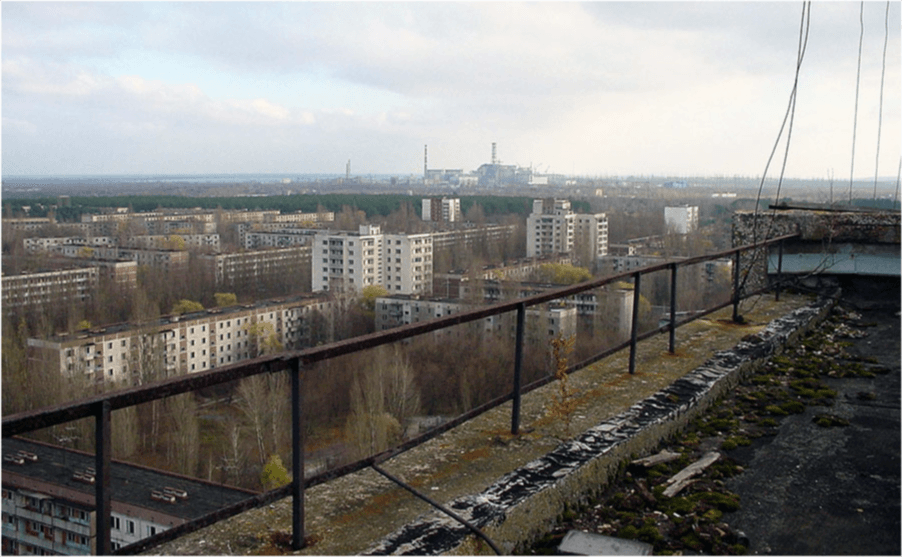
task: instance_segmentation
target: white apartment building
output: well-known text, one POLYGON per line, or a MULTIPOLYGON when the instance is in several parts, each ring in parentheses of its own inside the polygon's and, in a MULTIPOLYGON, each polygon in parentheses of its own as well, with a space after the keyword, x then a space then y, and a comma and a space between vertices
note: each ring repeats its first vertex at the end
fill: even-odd
POLYGON ((570 253, 574 249, 575 225, 575 215, 568 200, 548 199, 536 199, 533 203, 533 211, 527 218, 527 257, 532 257, 562 253, 570 253))
POLYGON ((593 261, 598 259, 607 255, 608 251, 608 220, 605 213, 599 213, 595 214, 577 214, 575 217, 575 248, 578 252, 587 254, 593 261))
POLYGON ((361 225, 357 233, 342 231, 317 232, 312 249, 312 288, 314 292, 328 290, 334 291, 343 290, 358 291, 369 285, 381 285, 391 293, 404 294, 428 294, 432 290, 433 260, 433 243, 431 234, 382 234, 379 226, 361 225))
POLYGON ((431 293, 433 280, 433 243, 431 233, 410 235, 404 234, 384 235, 384 262, 383 273, 384 281, 383 286, 391 293, 411 294, 424 295, 431 293))
POLYGON ((260 355, 267 338, 273 337, 286 349, 296 349, 308 346, 328 335, 329 326, 316 327, 331 317, 331 302, 315 296, 304 296, 285 300, 271 300, 249 305, 217 308, 180 316, 171 316, 139 325, 119 324, 76 334, 60 335, 46 339, 29 338, 27 344, 33 352, 33 358, 50 370, 58 369, 61 374, 71 377, 83 376, 90 381, 137 385, 148 379, 192 373, 232 364, 260 355))
POLYGON ((699 225, 698 216, 698 206, 687 206, 677 207, 665 207, 665 226, 667 231, 672 231, 681 234, 686 234, 697 230, 699 225))
MULTIPOLYGON (((376 330, 384 330, 408 324, 422 322, 441 317, 449 316, 472 308, 472 306, 459 300, 437 299, 428 299, 406 296, 377 297, 375 308, 376 330)), ((540 335, 544 336, 546 329, 548 338, 560 335, 567 337, 577 334, 577 309, 560 304, 543 309, 529 308, 526 313, 527 326, 535 330, 537 325, 543 326, 540 335)), ((482 332, 487 334, 501 333, 506 325, 511 327, 510 334, 515 334, 515 320, 510 319, 506 322, 502 316, 492 316, 482 320, 482 332)), ((435 332, 434 335, 439 337, 451 334, 465 334, 463 330, 456 327, 435 332)))
POLYGON ((426 221, 447 222, 459 222, 462 218, 459 198, 428 198, 422 200, 422 220, 426 221))
POLYGON ((242 244, 245 249, 252 250, 270 248, 279 248, 295 246, 305 246, 310 245, 316 232, 311 229, 291 228, 272 231, 247 231, 242 234, 242 244))
MULTIPOLYGON (((266 279, 279 276, 288 278, 297 277, 301 269, 310 265, 311 248, 307 246, 290 247, 213 255, 200 255, 198 258, 207 274, 213 276, 216 288, 244 288, 266 279)), ((307 286, 299 284, 297 290, 303 290, 307 286)))
POLYGON ((313 292, 324 291, 340 291, 345 290, 358 291, 368 285, 382 285, 384 281, 383 276, 383 237, 380 226, 360 225, 357 233, 346 231, 328 231, 315 234, 311 253, 312 267, 312 288, 313 292))

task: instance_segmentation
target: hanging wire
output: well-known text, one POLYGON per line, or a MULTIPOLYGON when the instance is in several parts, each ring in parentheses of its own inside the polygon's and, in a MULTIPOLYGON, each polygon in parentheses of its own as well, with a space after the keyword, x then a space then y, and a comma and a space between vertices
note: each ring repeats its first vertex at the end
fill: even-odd
MULTIPOLYGON (((803 2, 800 26, 799 42, 793 87, 790 96, 788 105, 776 140, 767 161, 759 186, 757 193, 752 226, 752 244, 758 244, 758 222, 761 197, 768 170, 777 150, 788 121, 789 127, 783 164, 777 190, 775 203, 778 201, 787 159, 795 108, 800 69, 806 52, 810 25, 810 13, 811 1, 803 2)), ((755 249, 747 268, 743 274, 740 286, 740 290, 745 286, 751 270, 761 253, 761 249, 755 249)), ((776 207, 771 212, 771 219, 765 236, 765 240, 770 237, 774 226, 776 207)))
POLYGON ((893 208, 895 209, 899 194, 900 184, 900 179, 902 179, 902 157, 900 157, 899 168, 897 175, 897 179, 895 191, 893 201, 893 208))
POLYGON ((879 162, 880 146, 882 123, 882 115, 885 71, 886 63, 886 56, 888 40, 888 19, 890 4, 889 0, 887 0, 885 18, 885 36, 883 52, 881 78, 880 93, 877 138, 874 187, 873 198, 876 202, 877 194, 877 188, 879 172, 879 162))
POLYGON ((851 163, 849 193, 849 203, 851 206, 852 200, 852 187, 854 179, 854 164, 857 124, 859 92, 860 79, 861 57, 864 31, 863 12, 864 3, 862 0, 860 10, 860 36, 858 54, 858 64, 856 80, 856 88, 854 110, 851 163))

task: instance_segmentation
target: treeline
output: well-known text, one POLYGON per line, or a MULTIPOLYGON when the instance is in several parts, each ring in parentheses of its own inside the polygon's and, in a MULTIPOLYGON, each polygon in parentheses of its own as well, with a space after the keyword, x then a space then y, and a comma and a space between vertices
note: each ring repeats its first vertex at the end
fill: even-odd
MULTIPOLYGON (((253 197, 192 197, 172 195, 75 196, 71 197, 67 206, 55 208, 57 221, 71 222, 80 220, 82 214, 99 213, 105 208, 116 207, 126 207, 135 212, 148 212, 160 209, 184 209, 199 208, 211 210, 278 210, 284 213, 297 212, 311 213, 323 210, 339 213, 345 206, 364 213, 370 218, 388 215, 411 203, 417 215, 421 215, 420 196, 392 194, 317 194, 313 195, 300 195, 253 197)), ((531 212, 533 197, 475 196, 461 196, 461 210, 465 213, 475 205, 479 205, 486 217, 510 214, 526 215, 531 212)), ((24 206, 30 207, 29 216, 45 217, 51 208, 58 204, 58 199, 50 197, 3 199, 4 216, 20 215, 24 206)), ((589 203, 582 201, 573 201, 572 205, 577 212, 589 210, 589 203)))

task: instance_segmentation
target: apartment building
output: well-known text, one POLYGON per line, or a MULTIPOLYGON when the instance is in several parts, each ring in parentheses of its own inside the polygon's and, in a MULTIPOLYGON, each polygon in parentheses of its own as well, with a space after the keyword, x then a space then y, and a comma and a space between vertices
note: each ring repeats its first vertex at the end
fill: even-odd
POLYGON ((576 214, 574 222, 575 227, 574 246, 576 252, 588 258, 584 263, 589 263, 607 255, 608 251, 608 220, 605 212, 595 214, 576 214))
POLYGON ((97 266, 59 270, 2 277, 2 301, 4 312, 9 313, 15 309, 26 308, 33 311, 56 305, 64 305, 72 303, 82 304, 92 298, 96 291, 100 274, 97 266))
MULTIPOLYGON (((449 316, 472 308, 472 306, 460 300, 440 299, 430 299, 413 296, 399 296, 377 297, 375 308, 376 330, 384 330, 408 324, 422 322, 441 317, 449 316)), ((577 308, 559 304, 552 305, 545 309, 531 308, 526 311, 527 326, 535 330, 537 325, 542 325, 541 336, 546 334, 549 338, 560 335, 567 337, 577 334, 577 308)), ((493 316, 481 320, 482 332, 487 335, 504 333, 505 329, 510 329, 508 333, 515 334, 515 323, 511 319, 505 320, 503 316, 493 316)), ((438 336, 453 334, 468 334, 459 328, 452 328, 434 333, 438 336)))
POLYGON ((487 225, 483 226, 475 226, 458 230, 438 232, 433 232, 433 246, 436 251, 451 248, 458 245, 464 247, 470 247, 482 243, 505 243, 515 232, 517 226, 511 225, 487 225))
POLYGON ((166 272, 183 272, 187 270, 190 255, 188 251, 166 249, 162 250, 134 248, 128 248, 116 246, 92 246, 70 245, 60 245, 56 253, 66 257, 99 260, 125 260, 134 261, 139 265, 147 266, 160 269, 166 272))
POLYGON ((284 228, 271 231, 261 231, 255 230, 245 231, 239 234, 240 240, 245 249, 252 250, 298 246, 308 246, 312 244, 316 232, 314 229, 292 228, 284 228))
POLYGON ((383 255, 384 237, 379 226, 360 225, 357 232, 347 231, 332 231, 318 232, 315 236, 311 254, 312 266, 312 288, 313 292, 324 291, 357 291, 369 285, 384 285, 383 264, 383 255))
POLYGON ((575 234, 575 215, 568 200, 550 199, 538 199, 533 202, 533 211, 527 218, 527 257, 532 257, 560 253, 569 253, 573 251, 575 234))
POLYGON ((27 342, 33 359, 49 370, 56 370, 69 377, 82 377, 95 382, 112 382, 134 385, 165 376, 182 375, 228 365, 259 356, 269 341, 275 341, 285 349, 299 349, 329 338, 332 302, 318 296, 298 296, 286 300, 276 299, 248 305, 216 308, 179 316, 170 316, 138 325, 118 324, 74 334, 64 334, 45 339, 30 338, 27 342))
POLYGON ((442 198, 428 198, 422 200, 422 220, 426 221, 443 222, 459 222, 462 218, 459 198, 442 198))
MULTIPOLYGON (((310 267, 311 253, 311 246, 291 247, 212 255, 199 255, 198 258, 207 275, 214 277, 216 288, 237 289, 249 288, 256 284, 278 278, 289 280, 295 279, 300 280, 301 271, 310 267)), ((298 283, 297 291, 306 290, 307 285, 298 283)))
POLYGON ((384 260, 383 275, 384 279, 383 286, 391 293, 426 295, 431 293, 433 280, 433 243, 431 234, 415 234, 411 235, 403 234, 385 234, 383 241, 384 260))
MULTIPOLYGON (((128 248, 153 249, 165 249, 170 248, 175 244, 180 244, 180 248, 207 251, 220 251, 220 234, 185 234, 173 235, 136 235, 128 237, 121 247, 128 248)), ((23 239, 24 250, 29 253, 53 252, 59 251, 62 246, 115 247, 119 245, 119 238, 112 236, 69 236, 65 237, 35 237, 23 239)))
POLYGON ((135 288, 137 284, 137 264, 133 261, 96 261, 87 266, 74 268, 53 270, 2 277, 2 306, 5 313, 10 314, 17 310, 35 311, 39 312, 55 306, 71 304, 82 304, 93 298, 104 283, 104 279, 108 279, 107 285, 112 284, 125 288, 135 288))
POLYGON ((665 226, 667 231, 671 231, 680 234, 685 234, 696 231, 699 225, 698 216, 698 206, 686 206, 677 207, 665 207, 665 226))
MULTIPOLYGON (((6 555, 97 555, 97 522, 95 508, 95 455, 19 438, 3 438, 2 446, 4 456, 2 482, 2 552, 6 555)), ((253 492, 134 465, 113 461, 111 467, 111 546, 115 550, 253 496, 253 492)))

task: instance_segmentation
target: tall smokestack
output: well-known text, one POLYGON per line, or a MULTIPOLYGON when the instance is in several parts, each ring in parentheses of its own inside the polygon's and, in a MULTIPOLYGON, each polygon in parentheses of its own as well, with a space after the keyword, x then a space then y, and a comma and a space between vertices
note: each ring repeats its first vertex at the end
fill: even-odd
POLYGON ((350 177, 351 163, 350 159, 349 159, 346 166, 346 179, 350 180, 349 179, 350 177))
POLYGON ((428 172, 428 145, 424 145, 424 184, 426 180, 428 172))
POLYGON ((491 162, 493 165, 497 164, 496 147, 496 143, 492 141, 492 151, 491 162))

